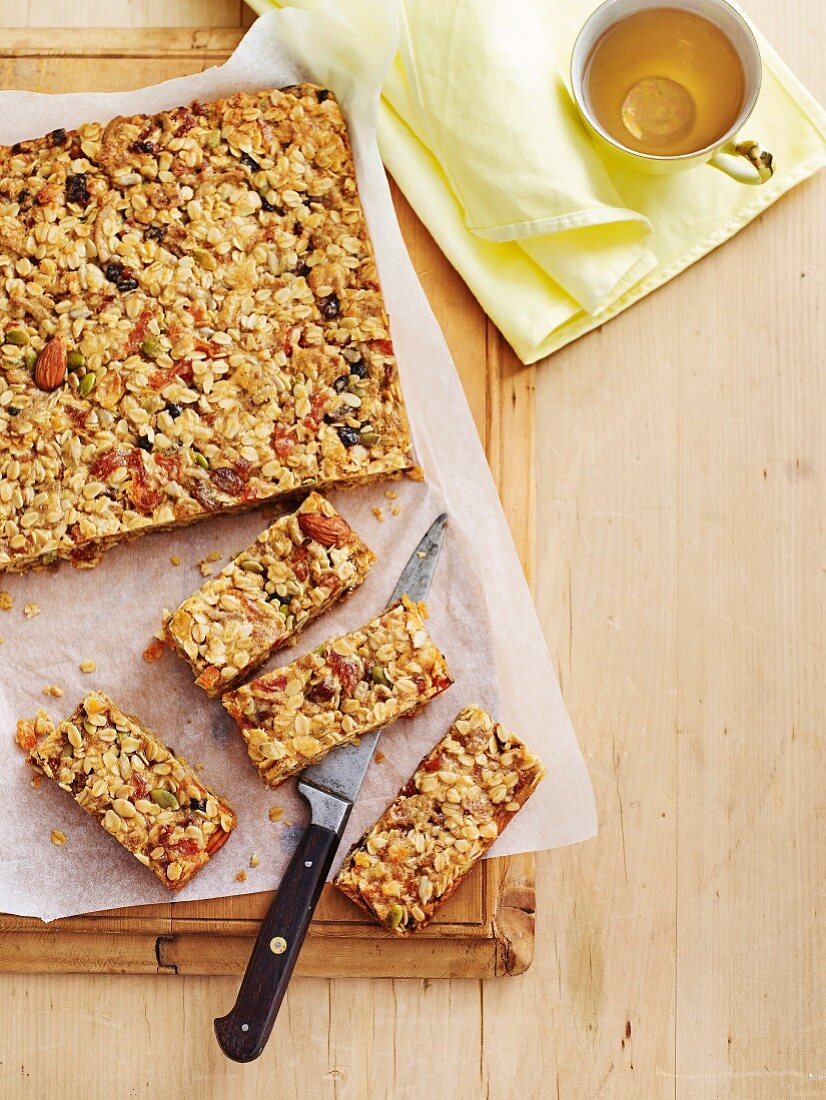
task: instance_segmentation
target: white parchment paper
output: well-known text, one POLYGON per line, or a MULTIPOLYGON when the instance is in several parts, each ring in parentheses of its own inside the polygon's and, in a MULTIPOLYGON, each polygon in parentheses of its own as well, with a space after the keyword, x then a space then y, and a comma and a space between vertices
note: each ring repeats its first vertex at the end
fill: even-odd
MULTIPOLYGON (((280 10, 259 19, 226 65, 131 93, 46 95, 23 92, 0 92, 0 142, 8 143, 120 113, 151 112, 238 91, 283 86, 306 77, 334 89, 348 115, 363 201, 377 255, 419 461, 427 474, 427 483, 391 483, 399 500, 385 499, 386 484, 334 496, 334 503, 379 555, 379 562, 357 594, 305 632, 297 648, 277 654, 268 667, 286 663, 333 634, 357 627, 381 609, 418 540, 439 511, 448 510, 451 524, 430 597, 431 633, 447 656, 456 684, 413 720, 387 729, 379 744, 385 761, 371 766, 340 853, 378 816, 463 706, 477 702, 521 735, 547 764, 548 777, 491 852, 497 855, 569 844, 594 835, 595 813, 591 788, 485 458, 450 355, 411 265, 400 234, 374 137, 378 87, 395 48, 394 13, 379 0, 350 0, 354 11, 372 24, 369 55, 357 35, 337 23, 333 0, 304 0, 304 9, 280 10), (376 24, 382 26, 387 50, 376 55, 376 24), (378 504, 387 518, 380 524, 370 511, 378 504)), ((213 519, 178 532, 148 536, 109 552, 96 570, 79 572, 67 564, 40 574, 0 577, 0 586, 14 597, 13 611, 0 614, 0 801, 0 910, 48 919, 94 910, 168 900, 170 895, 61 790, 45 779, 37 791, 13 739, 16 720, 45 706, 56 719, 66 716, 87 691, 97 687, 155 729, 169 745, 202 768, 202 778, 227 797, 239 815, 239 827, 225 847, 182 894, 183 901, 275 888, 307 815, 291 781, 274 791, 262 785, 233 724, 220 705, 195 688, 189 668, 168 650, 154 665, 141 659, 165 608, 172 608, 203 582, 196 563, 214 549, 226 556, 247 545, 277 512, 272 508, 239 517, 213 519), (45 698, 41 689, 51 683, 63 688, 61 699, 45 698), (54 827, 67 834, 62 848, 49 841, 54 827), (84 659, 97 661, 93 675, 78 671, 84 659), (28 620, 22 610, 31 601, 42 613, 28 620), (284 809, 281 821, 269 820, 272 806, 284 809), (254 852, 261 865, 248 867, 254 852)))

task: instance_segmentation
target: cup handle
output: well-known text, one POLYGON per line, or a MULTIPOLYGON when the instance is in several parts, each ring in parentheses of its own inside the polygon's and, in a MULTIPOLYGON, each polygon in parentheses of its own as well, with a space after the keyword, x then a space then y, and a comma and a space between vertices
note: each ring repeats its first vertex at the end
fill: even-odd
POLYGON ((760 146, 757 142, 750 140, 741 140, 737 142, 731 141, 711 157, 708 163, 722 171, 733 179, 743 184, 758 185, 770 179, 774 171, 772 154, 760 146))

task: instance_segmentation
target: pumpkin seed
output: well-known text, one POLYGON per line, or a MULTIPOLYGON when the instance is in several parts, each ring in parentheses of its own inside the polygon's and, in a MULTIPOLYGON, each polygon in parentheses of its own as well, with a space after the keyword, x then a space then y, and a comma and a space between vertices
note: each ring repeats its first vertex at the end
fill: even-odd
POLYGON ((33 348, 27 347, 24 353, 23 358, 25 365, 28 369, 33 369, 37 360, 37 354, 33 348))
POLYGON ((395 929, 399 927, 404 917, 404 910, 402 906, 398 905, 392 905, 389 910, 384 920, 385 926, 391 929, 395 929))
POLYGON ((96 378, 95 372, 87 372, 81 380, 79 387, 80 396, 88 396, 94 387, 95 386, 96 378))
POLYGON ((67 368, 70 372, 75 371, 81 368, 85 365, 85 357, 83 353, 78 350, 71 350, 67 356, 67 368))
POLYGON ((368 425, 364 425, 361 430, 361 442, 365 445, 370 446, 379 442, 380 438, 380 434, 375 429, 368 425))
POLYGON ((216 147, 221 142, 221 133, 220 129, 215 129, 208 132, 205 137, 205 145, 210 148, 216 147))
POLYGON ((140 347, 140 352, 149 358, 154 359, 163 353, 163 346, 159 339, 152 337, 147 337, 142 343, 140 347))
POLYGON ((9 328, 5 334, 5 342, 11 344, 19 346, 24 346, 28 344, 29 338, 25 330, 17 328, 9 328))
POLYGON ((174 810, 179 809, 179 804, 177 798, 168 790, 161 788, 156 788, 151 791, 150 797, 152 801, 163 809, 174 810))
POLYGON ((390 689, 391 685, 387 677, 384 667, 376 663, 371 670, 371 677, 374 684, 384 686, 390 689))

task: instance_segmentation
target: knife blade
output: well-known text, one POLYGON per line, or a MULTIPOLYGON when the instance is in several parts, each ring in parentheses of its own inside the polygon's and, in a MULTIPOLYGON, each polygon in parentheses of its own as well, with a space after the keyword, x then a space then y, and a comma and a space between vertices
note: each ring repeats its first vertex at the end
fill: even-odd
MULTIPOLYGON (((238 1062, 250 1062, 262 1053, 270 1034, 331 865, 381 732, 377 730, 362 737, 359 743, 337 747, 318 764, 303 770, 296 788, 310 806, 310 822, 302 836, 264 920, 255 943, 232 1011, 214 1021, 215 1035, 224 1054, 238 1062)), ((444 539, 448 515, 442 514, 431 524, 401 574, 390 600, 391 605, 404 594, 417 603, 428 594, 444 539)))

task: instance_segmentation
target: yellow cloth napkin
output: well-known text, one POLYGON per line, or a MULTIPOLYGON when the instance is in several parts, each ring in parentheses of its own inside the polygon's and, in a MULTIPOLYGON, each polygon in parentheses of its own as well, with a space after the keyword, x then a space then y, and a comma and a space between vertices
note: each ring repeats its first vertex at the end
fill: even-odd
MULTIPOLYGON (((671 177, 650 177, 599 155, 581 123, 568 88, 568 58, 578 29, 595 6, 594 0, 452 0, 387 0, 388 19, 399 12, 399 50, 384 82, 378 120, 378 139, 385 164, 441 247, 520 358, 527 364, 538 360, 626 308, 734 234, 790 188, 826 164, 826 114, 758 33, 765 71, 759 102, 745 131, 775 154, 776 175, 760 188, 741 185, 706 165, 671 177)), ((340 19, 362 39, 375 33, 378 54, 383 54, 388 26, 365 27, 359 6, 341 0, 340 19)), ((279 6, 309 6, 313 0, 275 0, 279 6)), ((270 6, 268 0, 252 0, 259 12, 270 6)))

